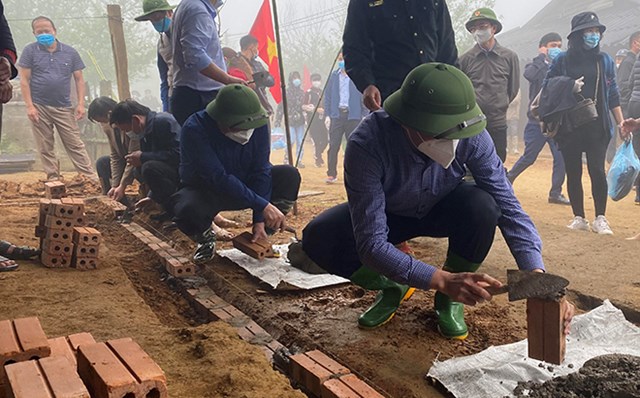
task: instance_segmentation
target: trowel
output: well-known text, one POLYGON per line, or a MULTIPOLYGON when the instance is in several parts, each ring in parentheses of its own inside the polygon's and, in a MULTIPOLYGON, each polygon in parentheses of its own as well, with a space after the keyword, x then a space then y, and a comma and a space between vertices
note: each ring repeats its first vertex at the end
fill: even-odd
POLYGON ((564 289, 568 286, 569 282, 567 279, 553 274, 528 271, 514 270, 507 270, 507 283, 499 288, 490 287, 485 288, 490 294, 495 295, 507 293, 509 301, 514 301, 531 298, 553 299, 564 295, 564 289))

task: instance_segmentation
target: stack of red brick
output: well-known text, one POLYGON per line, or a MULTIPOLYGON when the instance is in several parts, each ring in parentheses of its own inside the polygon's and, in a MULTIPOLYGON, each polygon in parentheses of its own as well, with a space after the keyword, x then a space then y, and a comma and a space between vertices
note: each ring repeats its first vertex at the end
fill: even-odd
POLYGON ((41 261, 44 266, 53 268, 66 267, 74 267, 80 269, 95 269, 97 265, 98 252, 101 239, 100 232, 92 228, 85 228, 84 209, 84 203, 82 199, 63 198, 59 199, 40 199, 39 223, 36 229, 36 237, 40 237, 41 261))
POLYGON ((89 333, 83 333, 47 340, 37 317, 0 321, 0 398, 26 398, 45 397, 60 398, 64 397, 83 398, 97 397, 104 398, 143 398, 147 397, 162 398, 168 397, 165 375, 158 365, 130 338, 112 340, 105 343, 97 343, 89 333))

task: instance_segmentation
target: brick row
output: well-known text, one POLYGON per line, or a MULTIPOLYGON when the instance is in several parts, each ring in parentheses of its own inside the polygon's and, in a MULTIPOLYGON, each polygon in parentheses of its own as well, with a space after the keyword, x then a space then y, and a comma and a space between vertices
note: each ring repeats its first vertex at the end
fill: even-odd
POLYGON ((78 346, 78 373, 88 387, 92 397, 97 398, 139 398, 150 397, 163 398, 168 397, 164 372, 160 368, 142 349, 138 344, 129 338, 94 344, 82 345, 78 346))

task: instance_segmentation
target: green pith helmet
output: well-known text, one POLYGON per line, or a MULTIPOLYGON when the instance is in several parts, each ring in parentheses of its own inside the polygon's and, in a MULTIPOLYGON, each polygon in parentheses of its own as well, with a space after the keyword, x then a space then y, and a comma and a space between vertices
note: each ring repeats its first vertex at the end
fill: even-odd
POLYGON ((226 127, 236 130, 246 130, 260 127, 266 125, 269 117, 267 111, 263 108, 257 95, 252 89, 246 86, 238 84, 232 84, 222 88, 215 99, 207 105, 206 110, 207 114, 217 122, 226 127))
POLYGON ((160 11, 168 11, 172 10, 177 6, 172 6, 165 0, 143 0, 143 12, 144 14, 135 18, 136 21, 147 21, 152 13, 160 11))
POLYGON ((470 25, 477 21, 484 20, 488 21, 496 25, 496 34, 498 34, 503 28, 495 13, 492 9, 488 8, 480 8, 473 12, 470 18, 466 23, 465 26, 468 31, 470 31, 470 25))
POLYGON ((479 134, 486 128, 486 118, 477 104, 474 88, 470 80, 462 71, 451 65, 432 63, 427 63, 414 68, 407 76, 400 89, 389 96, 384 102, 383 107, 387 113, 400 123, 431 137, 453 139, 468 138, 479 134))

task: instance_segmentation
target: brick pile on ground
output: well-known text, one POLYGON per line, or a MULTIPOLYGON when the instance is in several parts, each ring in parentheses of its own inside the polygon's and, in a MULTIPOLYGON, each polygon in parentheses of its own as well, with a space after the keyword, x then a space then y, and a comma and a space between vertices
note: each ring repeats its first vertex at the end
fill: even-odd
POLYGON ((168 397, 165 375, 158 365, 144 351, 137 343, 130 338, 126 338, 99 343, 87 332, 48 340, 37 317, 0 321, 0 398, 68 397, 81 398, 99 397, 104 398, 143 398, 147 397, 162 398, 168 397))

